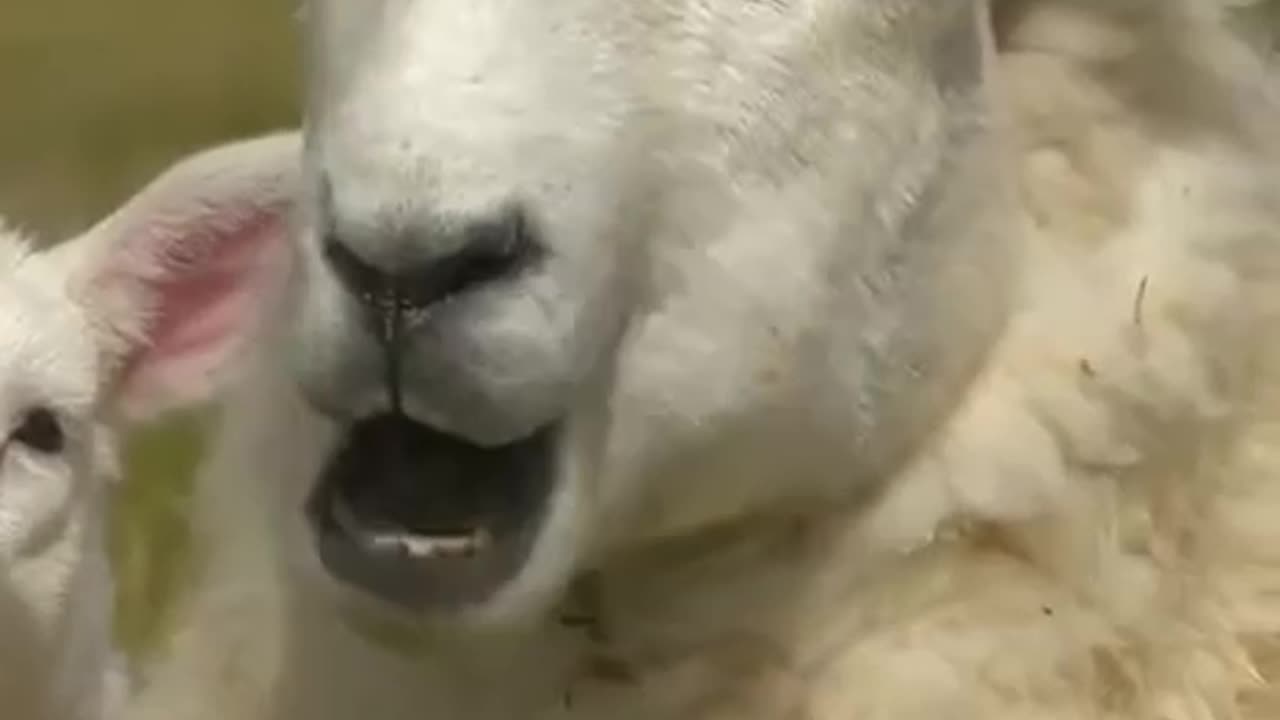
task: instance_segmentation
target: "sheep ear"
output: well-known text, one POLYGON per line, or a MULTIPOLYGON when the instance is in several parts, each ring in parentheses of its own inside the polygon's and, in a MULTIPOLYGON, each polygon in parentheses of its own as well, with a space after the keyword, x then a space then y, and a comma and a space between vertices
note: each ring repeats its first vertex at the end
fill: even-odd
POLYGON ((194 154, 176 163, 120 208, 81 237, 52 250, 71 266, 69 293, 83 305, 104 350, 106 387, 118 413, 127 421, 143 421, 164 411, 207 401, 225 380, 240 347, 253 335, 255 323, 285 281, 293 264, 287 225, 299 190, 300 139, 295 132, 223 144, 194 154))

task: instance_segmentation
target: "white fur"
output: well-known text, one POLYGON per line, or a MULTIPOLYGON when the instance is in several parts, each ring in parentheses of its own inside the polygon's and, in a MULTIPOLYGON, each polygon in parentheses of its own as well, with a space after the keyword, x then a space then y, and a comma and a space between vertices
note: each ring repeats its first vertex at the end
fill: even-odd
POLYGON ((621 720, 1026 718, 1271 719, 1280 712, 1280 345, 1280 118, 1259 59, 1225 28, 1215 4, 1190 0, 900 0, 310 1, 304 23, 311 66, 307 159, 312 177, 328 173, 337 217, 371 232, 350 232, 360 252, 386 266, 447 249, 441 233, 399 232, 520 198, 534 211, 549 254, 542 271, 447 306, 409 358, 424 375, 406 390, 409 412, 476 441, 510 439, 558 412, 570 421, 551 518, 528 564, 497 596, 464 612, 410 618, 340 588, 316 562, 299 508, 338 431, 301 398, 318 393, 356 410, 381 402, 358 370, 372 353, 318 256, 319 203, 310 203, 299 273, 200 483, 201 574, 167 658, 152 671, 131 717, 146 720, 549 719, 621 720), (584 603, 603 632, 563 626, 554 613, 584 603))
MULTIPOLYGON (((278 278, 285 251, 283 214, 294 196, 296 173, 289 170, 298 140, 288 136, 235 144, 193 157, 156 180, 145 192, 83 236, 39 252, 13 230, 0 229, 0 601, 0 715, 17 720, 96 720, 114 715, 123 699, 127 674, 123 661, 112 652, 111 629, 113 590, 105 537, 109 489, 118 477, 116 431, 173 407, 207 398, 222 380, 210 371, 230 369, 239 331, 251 328, 251 314, 194 350, 173 345, 184 338, 155 335, 153 319, 166 312, 194 325, 214 314, 213 303, 235 299, 226 290, 209 294, 198 302, 179 306, 176 293, 221 273, 278 278), (51 453, 25 444, 12 434, 34 407, 53 411, 66 439, 63 449, 51 453), (277 216, 277 231, 255 239, 249 253, 229 260, 217 250, 245 229, 235 218, 258 213, 277 216)), ((240 308, 257 307, 258 299, 240 308)))

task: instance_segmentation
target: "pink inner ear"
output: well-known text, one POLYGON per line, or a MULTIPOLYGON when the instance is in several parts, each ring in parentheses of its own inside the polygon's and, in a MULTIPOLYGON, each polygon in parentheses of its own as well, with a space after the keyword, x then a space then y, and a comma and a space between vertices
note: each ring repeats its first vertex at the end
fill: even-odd
POLYGON ((281 272, 276 263, 284 254, 285 220, 278 211, 261 209, 246 217, 237 218, 234 228, 210 238, 202 232, 170 243, 160 260, 164 271, 143 279, 153 313, 146 330, 146 342, 126 358, 120 377, 123 410, 130 415, 151 415, 173 405, 202 401, 210 392, 214 374, 223 368, 263 309, 260 304, 274 276, 281 272))

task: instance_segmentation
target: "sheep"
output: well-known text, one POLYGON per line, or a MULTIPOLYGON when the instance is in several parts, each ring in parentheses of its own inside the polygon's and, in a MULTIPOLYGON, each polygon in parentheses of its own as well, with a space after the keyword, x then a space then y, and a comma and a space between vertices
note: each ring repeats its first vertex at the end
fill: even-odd
POLYGON ((304 0, 308 95, 298 270, 258 339, 197 485, 196 539, 207 560, 180 611, 179 628, 130 703, 129 720, 978 720, 1272 720, 1280 716, 1280 116, 1267 69, 1207 0, 395 0, 304 0))
POLYGON ((13 228, 0 227, 0 457, 0 715, 17 720, 98 720, 115 717, 128 686, 127 665, 110 638, 113 592, 105 535, 110 488, 119 480, 118 434, 168 411, 214 399, 216 390, 234 377, 235 357, 249 335, 252 314, 272 289, 265 279, 282 277, 290 262, 284 219, 293 201, 297 139, 292 133, 278 133, 197 152, 160 175, 138 195, 79 237, 43 249, 13 228))

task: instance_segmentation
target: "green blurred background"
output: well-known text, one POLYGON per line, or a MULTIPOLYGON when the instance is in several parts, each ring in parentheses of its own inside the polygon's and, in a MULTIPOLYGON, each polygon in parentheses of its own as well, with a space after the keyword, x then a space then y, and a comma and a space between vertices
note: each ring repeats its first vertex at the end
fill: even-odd
MULTIPOLYGON (((131 194, 171 161, 190 151, 221 140, 296 123, 296 55, 291 3, 287 0, 0 0, 0 213, 49 241, 75 234, 131 194)), ((207 411, 166 419, 131 436, 127 456, 130 476, 117 505, 112 537, 120 587, 118 630, 132 653, 150 647, 162 631, 189 549, 182 515, 194 459, 199 448, 200 432, 211 420, 207 411)))
MULTIPOLYGON (((295 40, 289 0, 0 0, 0 209, 14 221, 50 239, 71 235, 117 204, 177 156, 217 141, 294 123, 297 108, 295 40)), ((161 422, 130 437, 127 457, 130 482, 125 485, 114 520, 113 541, 120 591, 119 629, 125 646, 135 653, 148 648, 161 636, 190 552, 183 515, 192 466, 200 447, 201 432, 211 420, 207 413, 197 412, 161 422)), ((1275 48, 1280 22, 1280 0, 1243 0, 1238 26, 1261 46, 1275 48)))

